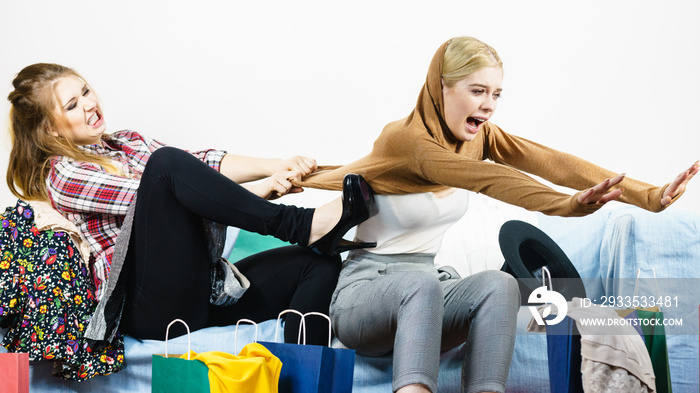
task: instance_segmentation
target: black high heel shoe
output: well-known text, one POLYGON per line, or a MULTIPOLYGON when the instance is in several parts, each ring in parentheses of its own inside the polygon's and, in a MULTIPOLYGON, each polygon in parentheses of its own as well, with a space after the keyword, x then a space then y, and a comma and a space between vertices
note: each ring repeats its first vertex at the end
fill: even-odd
POLYGON ((369 185, 361 175, 353 174, 347 174, 343 180, 343 185, 342 202, 343 208, 341 217, 339 221, 333 229, 314 243, 308 246, 316 253, 326 255, 336 255, 343 252, 355 249, 376 247, 376 242, 354 242, 343 239, 343 236, 353 227, 366 220, 377 213, 374 206, 373 193, 369 185))

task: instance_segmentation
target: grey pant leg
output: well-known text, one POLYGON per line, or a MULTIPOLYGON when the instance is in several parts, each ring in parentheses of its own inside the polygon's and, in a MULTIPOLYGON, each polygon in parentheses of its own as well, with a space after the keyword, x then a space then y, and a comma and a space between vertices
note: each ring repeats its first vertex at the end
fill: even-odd
POLYGON ((442 345, 444 350, 457 346, 466 341, 466 350, 462 371, 462 393, 487 391, 504 392, 512 358, 515 340, 517 314, 520 306, 520 294, 516 280, 508 274, 500 271, 484 271, 459 280, 451 280, 445 283, 445 302, 442 345))
POLYGON ((433 392, 437 392, 441 331, 443 312, 443 294, 438 279, 432 274, 418 271, 387 274, 370 281, 364 281, 343 289, 331 307, 331 314, 338 339, 347 346, 354 349, 360 354, 370 356, 379 356, 389 353, 393 348, 393 391, 409 384, 418 383, 425 385, 433 392))

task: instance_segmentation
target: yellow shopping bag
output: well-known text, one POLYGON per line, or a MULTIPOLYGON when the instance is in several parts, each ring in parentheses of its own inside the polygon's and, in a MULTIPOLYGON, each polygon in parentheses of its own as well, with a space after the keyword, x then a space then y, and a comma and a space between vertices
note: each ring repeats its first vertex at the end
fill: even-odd
MULTIPOLYGON (((184 321, 177 319, 170 323, 166 332, 166 348, 165 355, 154 354, 152 368, 152 393, 177 391, 223 393, 227 392, 278 393, 279 378, 282 366, 281 361, 262 345, 254 342, 245 346, 238 355, 234 355, 218 351, 209 351, 198 354, 190 349, 189 328, 184 321), (176 322, 181 322, 187 327, 188 335, 188 353, 181 355, 168 355, 167 346, 168 335, 170 326, 176 322)), ((254 322, 247 320, 240 320, 247 322, 254 322)))

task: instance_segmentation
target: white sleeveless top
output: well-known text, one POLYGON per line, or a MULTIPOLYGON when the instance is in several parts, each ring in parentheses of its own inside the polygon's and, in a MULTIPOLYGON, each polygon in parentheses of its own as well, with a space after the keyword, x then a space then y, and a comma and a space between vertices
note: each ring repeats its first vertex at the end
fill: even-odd
POLYGON ((394 254, 413 253, 436 254, 440 248, 443 237, 448 228, 460 219, 467 211, 469 195, 467 190, 455 188, 453 192, 448 195, 438 197, 433 193, 404 194, 398 195, 375 195, 374 202, 379 209, 378 214, 357 226, 356 233, 356 240, 371 242, 377 242, 377 247, 365 250, 377 254, 394 254))

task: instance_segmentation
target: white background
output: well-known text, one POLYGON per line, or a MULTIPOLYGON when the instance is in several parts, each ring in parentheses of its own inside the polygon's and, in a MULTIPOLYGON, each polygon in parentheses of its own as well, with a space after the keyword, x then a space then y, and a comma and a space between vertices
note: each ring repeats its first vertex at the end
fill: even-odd
MULTIPOLYGON (((5 120, 10 106, 4 98, 11 90, 11 81, 20 69, 34 62, 54 62, 73 67, 85 77, 102 99, 109 131, 130 128, 167 143, 187 149, 221 148, 233 153, 282 158, 297 154, 313 156, 322 164, 343 164, 365 155, 385 123, 405 117, 415 105, 429 62, 438 46, 453 36, 472 35, 496 47, 505 64, 504 93, 493 121, 507 131, 577 155, 615 171, 658 185, 668 182, 700 157, 700 1, 465 1, 243 1, 24 1, 0 2, 0 112, 5 120)), ((700 179, 695 179, 685 196, 673 208, 700 211, 700 179)), ((3 131, 0 172, 5 174, 10 145, 9 137, 3 131)), ((308 190, 303 203, 334 197, 334 192, 308 190)), ((4 184, 0 189, 0 203, 8 206, 16 201, 4 184)), ((294 197, 282 201, 296 204, 294 197)))

